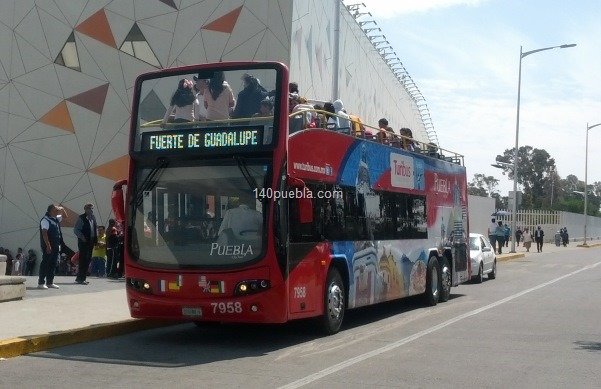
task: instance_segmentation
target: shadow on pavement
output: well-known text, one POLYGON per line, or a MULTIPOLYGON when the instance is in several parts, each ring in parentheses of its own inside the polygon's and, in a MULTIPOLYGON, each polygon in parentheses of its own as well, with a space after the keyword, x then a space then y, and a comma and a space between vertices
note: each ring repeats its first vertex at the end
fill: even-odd
POLYGON ((601 351, 601 342, 596 342, 576 341, 578 342, 574 342, 580 349, 590 351, 597 351, 597 352, 601 351))
MULTIPOLYGON (((103 340, 72 345, 41 352, 29 354, 29 357, 48 358, 101 363, 157 367, 181 367, 207 364, 213 362, 266 355, 277 351, 309 342, 321 343, 319 339, 334 341, 344 337, 346 331, 421 308, 427 308, 419 296, 348 311, 340 334, 324 338, 317 328, 313 319, 295 321, 280 325, 226 324, 197 326, 191 323, 177 324, 173 326, 139 332, 103 340)), ((451 294, 450 299, 454 299, 464 296, 461 294, 451 294)), ((327 345, 322 346, 327 349, 327 345)))

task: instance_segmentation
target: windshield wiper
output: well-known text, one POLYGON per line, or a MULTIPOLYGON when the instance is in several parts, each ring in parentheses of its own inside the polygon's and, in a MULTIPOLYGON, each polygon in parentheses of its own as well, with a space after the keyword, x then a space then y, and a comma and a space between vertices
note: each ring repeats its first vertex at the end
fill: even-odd
MULTIPOLYGON (((234 157, 243 176, 247 182, 249 186, 253 192, 257 189, 258 189, 258 185, 255 179, 251 174, 249 171, 245 161, 242 157, 236 156, 234 157)), ((263 201, 264 197, 259 197, 259 201, 263 201)))
POLYGON ((155 187, 157 183, 160 176, 169 163, 165 158, 158 158, 156 164, 145 178, 140 185, 136 195, 132 202, 134 203, 136 207, 140 206, 143 200, 144 192, 151 190, 155 187))

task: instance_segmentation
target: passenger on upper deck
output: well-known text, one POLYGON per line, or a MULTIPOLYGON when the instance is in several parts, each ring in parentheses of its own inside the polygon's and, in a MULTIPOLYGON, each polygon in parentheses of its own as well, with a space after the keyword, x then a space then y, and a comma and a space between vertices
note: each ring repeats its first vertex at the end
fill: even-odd
MULTIPOLYGON (((338 117, 333 115, 326 114, 327 121, 326 126, 326 128, 332 130, 336 130, 339 128, 339 124, 338 117)), ((334 114, 336 112, 333 104, 329 102, 325 102, 327 103, 324 103, 324 111, 334 114)))
POLYGON ((264 117, 273 116, 273 104, 271 100, 270 99, 266 99, 260 102, 259 111, 252 116, 254 117, 264 117))
POLYGON ((261 101, 264 100, 268 93, 260 84, 257 78, 249 74, 245 73, 242 77, 244 88, 239 92, 235 109, 232 118, 242 118, 249 117, 258 112, 261 101))
POLYGON ((349 119, 349 115, 344 111, 344 104, 340 99, 336 99, 333 104, 336 114, 339 115, 338 120, 339 125, 337 129, 339 131, 347 133, 351 133, 350 132, 351 123, 349 119))
POLYGON ((194 89, 196 93, 196 97, 199 103, 198 106, 198 111, 195 111, 196 121, 205 121, 207 118, 207 110, 204 104, 204 96, 205 92, 208 88, 208 80, 204 79, 194 76, 193 78, 195 83, 194 85, 194 89))
POLYGON ((204 94, 205 107, 207 108, 207 119, 211 120, 230 119, 230 111, 235 105, 235 101, 232 90, 228 83, 225 80, 223 71, 216 71, 213 76, 209 81, 208 93, 204 94))
POLYGON ((178 87, 174 93, 170 101, 170 106, 167 110, 162 121, 162 125, 166 124, 169 120, 171 114, 174 113, 174 123, 179 123, 190 122, 196 120, 196 113, 198 110, 198 101, 193 91, 193 82, 186 79, 181 79, 178 84, 178 87))
POLYGON ((412 132, 409 128, 401 128, 400 133, 402 137, 402 148, 406 150, 413 151, 415 151, 415 144, 412 139, 413 139, 412 132))
POLYGON ((305 112, 305 117, 304 126, 309 128, 309 124, 312 122, 314 113, 312 110, 314 109, 312 105, 308 104, 307 99, 303 97, 299 97, 298 100, 298 104, 293 108, 292 113, 297 112, 303 110, 311 110, 311 111, 305 112))
POLYGON ((298 84, 295 82, 290 82, 289 85, 289 93, 291 94, 295 94, 299 95, 300 92, 299 91, 298 84))
POLYGON ((394 131, 388 124, 388 120, 385 118, 381 118, 378 122, 379 127, 379 131, 376 136, 377 140, 381 142, 395 138, 394 137, 394 131))

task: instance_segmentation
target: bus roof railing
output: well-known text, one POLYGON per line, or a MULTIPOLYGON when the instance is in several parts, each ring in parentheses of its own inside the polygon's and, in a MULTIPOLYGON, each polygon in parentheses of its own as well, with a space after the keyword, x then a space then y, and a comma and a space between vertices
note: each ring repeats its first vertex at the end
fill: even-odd
MULTIPOLYGON (((336 117, 348 120, 352 123, 350 128, 328 128, 327 124, 320 126, 326 129, 330 129, 360 138, 374 141, 431 157, 464 166, 464 155, 442 148, 432 142, 427 143, 419 141, 412 137, 401 135, 376 127, 361 122, 356 115, 351 114, 346 117, 338 114, 316 109, 302 109, 289 114, 289 118, 293 120, 302 119, 302 125, 299 121, 300 129, 312 128, 308 122, 306 113, 314 113, 323 115, 325 120, 330 117, 336 117), (373 130, 367 133, 366 128, 373 130)), ((291 124, 291 133, 293 133, 291 124)))

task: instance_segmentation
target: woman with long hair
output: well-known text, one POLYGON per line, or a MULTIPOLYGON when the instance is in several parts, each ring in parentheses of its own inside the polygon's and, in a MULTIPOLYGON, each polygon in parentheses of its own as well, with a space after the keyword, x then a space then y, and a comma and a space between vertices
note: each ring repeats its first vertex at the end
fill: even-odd
POLYGON ((229 119, 231 110, 235 105, 235 101, 232 90, 228 83, 225 80, 223 71, 216 71, 213 75, 209 82, 208 93, 205 92, 204 97, 204 104, 207 110, 207 120, 216 120, 229 119))
POLYGON ((192 81, 185 79, 181 79, 178 84, 178 88, 174 93, 171 99, 169 108, 166 112, 163 119, 163 124, 167 123, 171 114, 174 114, 173 123, 182 123, 194 121, 197 119, 198 114, 198 101, 193 89, 194 85, 192 81))

